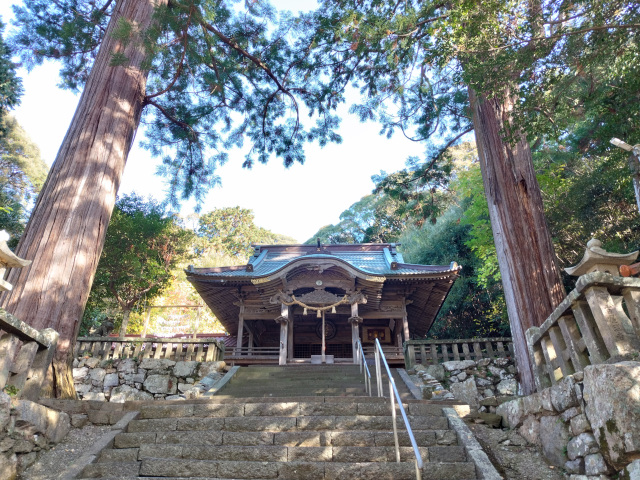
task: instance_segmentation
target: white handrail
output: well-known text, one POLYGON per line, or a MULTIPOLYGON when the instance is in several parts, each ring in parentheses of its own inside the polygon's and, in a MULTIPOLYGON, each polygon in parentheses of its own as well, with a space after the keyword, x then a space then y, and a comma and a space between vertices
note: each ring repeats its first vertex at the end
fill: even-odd
POLYGON ((375 342, 376 377, 378 385, 378 396, 383 397, 381 363, 386 370, 389 381, 389 387, 394 434, 394 438, 396 454, 396 462, 400 462, 399 440, 398 439, 396 413, 394 396, 399 408, 415 455, 416 475, 417 480, 421 480, 421 471, 423 467, 423 462, 414 436, 407 417, 404 407, 387 362, 378 339, 376 337, 375 342))
POLYGON ((360 373, 364 373, 364 379, 366 392, 372 397, 371 382, 371 374, 367 365, 362 345, 358 338, 356 345, 357 349, 357 361, 360 367, 360 373))

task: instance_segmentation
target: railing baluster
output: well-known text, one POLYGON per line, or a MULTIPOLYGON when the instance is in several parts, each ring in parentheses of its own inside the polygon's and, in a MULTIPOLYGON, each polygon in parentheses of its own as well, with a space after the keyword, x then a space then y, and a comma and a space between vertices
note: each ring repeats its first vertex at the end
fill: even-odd
POLYGON ((467 343, 463 343, 462 346, 463 353, 465 360, 470 360, 472 359, 471 356, 469 349, 469 347, 467 343))
POLYGON ((455 361, 459 361, 460 359, 459 351, 457 343, 452 343, 451 346, 453 354, 453 357, 455 361))

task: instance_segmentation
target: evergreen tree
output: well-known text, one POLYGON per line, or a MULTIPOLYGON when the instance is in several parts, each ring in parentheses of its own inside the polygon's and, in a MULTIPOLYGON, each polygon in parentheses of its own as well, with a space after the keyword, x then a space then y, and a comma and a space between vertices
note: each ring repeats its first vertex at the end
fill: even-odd
POLYGON ((30 0, 14 10, 19 31, 12 41, 27 67, 51 58, 62 61, 61 86, 83 91, 77 110, 17 249, 17 254, 33 261, 30 267, 10 273, 9 281, 18 287, 2 298, 2 305, 34 328, 52 327, 60 333, 60 342, 53 364, 53 394, 62 398, 75 396, 70 370, 70 350, 77 333, 102 248, 126 159, 141 118, 148 124, 146 146, 163 160, 162 172, 169 180, 172 199, 192 196, 200 200, 208 187, 218 183, 213 167, 227 160, 226 150, 248 139, 252 145, 244 164, 249 166, 255 161, 266 162, 272 154, 281 157, 286 165, 303 160, 303 141, 340 141, 334 132, 339 120, 331 113, 341 94, 325 87, 320 76, 306 74, 308 42, 292 39, 305 23, 286 15, 279 19, 266 1, 246 2, 242 10, 230 0, 105 0, 99 2, 30 0), (303 125, 298 116, 298 104, 303 104, 320 119, 310 126, 303 125), (43 298, 42 291, 54 292, 43 298))

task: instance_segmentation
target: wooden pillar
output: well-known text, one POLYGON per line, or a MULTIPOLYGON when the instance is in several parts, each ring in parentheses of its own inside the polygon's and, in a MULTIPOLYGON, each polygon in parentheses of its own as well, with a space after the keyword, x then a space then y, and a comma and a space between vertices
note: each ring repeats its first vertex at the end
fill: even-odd
MULTIPOLYGON (((406 307, 406 298, 403 304, 403 318, 402 318, 405 342, 410 340, 410 335, 408 323, 408 317, 406 307)), ((413 348, 408 348, 408 360, 411 365, 415 365, 415 352, 413 348)))
POLYGON ((253 355, 252 349, 253 350, 254 337, 253 330, 247 328, 249 334, 248 343, 248 354, 249 356, 253 355))
POLYGON ((281 304, 281 314, 277 319, 276 317, 276 322, 280 323, 280 342, 279 361, 279 365, 286 365, 287 361, 288 343, 288 325, 289 323, 288 306, 284 304, 281 304))
POLYGON ((288 326, 287 350, 287 355, 288 361, 292 361, 294 357, 294 343, 293 338, 294 330, 293 332, 294 326, 293 317, 289 319, 288 326))
POLYGON ((362 318, 358 316, 358 303, 351 304, 351 316, 348 320, 351 325, 352 329, 352 353, 353 363, 356 364, 358 356, 357 345, 360 336, 359 329, 359 325, 362 321, 362 318))
POLYGON ((321 357, 321 363, 324 364, 326 363, 326 341, 325 320, 325 312, 326 311, 322 310, 322 336, 321 357))
POLYGON ((244 315, 245 309, 244 302, 241 301, 239 307, 239 320, 237 334, 236 355, 241 355, 241 351, 243 339, 244 329, 244 315))

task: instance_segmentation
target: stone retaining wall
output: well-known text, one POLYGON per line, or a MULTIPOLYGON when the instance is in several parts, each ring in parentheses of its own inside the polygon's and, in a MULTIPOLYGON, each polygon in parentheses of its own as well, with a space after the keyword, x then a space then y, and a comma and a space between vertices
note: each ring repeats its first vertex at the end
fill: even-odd
POLYGON ((13 480, 17 478, 18 473, 32 465, 37 459, 37 452, 48 449, 63 439, 71 428, 69 415, 63 412, 56 411, 28 400, 19 400, 0 391, 0 479, 5 480, 13 480))
POLYGON ((466 402, 472 408, 480 412, 495 413, 496 408, 499 404, 512 399, 518 390, 515 365, 512 359, 506 358, 485 358, 477 361, 471 360, 450 361, 439 364, 425 366, 418 364, 412 370, 408 371, 414 382, 422 391, 423 398, 436 400, 453 398, 466 402))
POLYGON ((640 362, 622 362, 617 364, 604 364, 588 366, 584 371, 564 378, 555 385, 534 394, 504 403, 496 409, 496 413, 502 416, 503 425, 515 430, 529 442, 539 446, 550 464, 563 468, 568 474, 569 480, 623 478, 640 480, 640 405, 640 362))
POLYGON ((178 361, 146 358, 141 360, 131 359, 102 360, 90 357, 74 359, 73 368, 74 385, 79 398, 83 400, 93 400, 120 403, 127 401, 152 400, 174 400, 188 398, 195 398, 208 389, 220 378, 224 375, 225 362, 212 362, 178 361))

